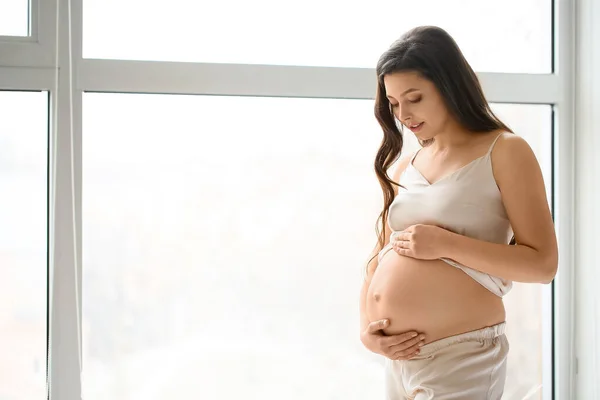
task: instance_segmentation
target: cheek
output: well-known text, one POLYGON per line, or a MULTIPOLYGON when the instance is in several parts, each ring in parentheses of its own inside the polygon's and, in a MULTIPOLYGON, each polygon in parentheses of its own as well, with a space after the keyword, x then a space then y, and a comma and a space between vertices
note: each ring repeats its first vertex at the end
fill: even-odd
POLYGON ((423 118, 430 123, 430 125, 440 128, 447 124, 448 120, 448 111, 444 105, 437 102, 432 102, 425 107, 423 111, 427 114, 423 118))

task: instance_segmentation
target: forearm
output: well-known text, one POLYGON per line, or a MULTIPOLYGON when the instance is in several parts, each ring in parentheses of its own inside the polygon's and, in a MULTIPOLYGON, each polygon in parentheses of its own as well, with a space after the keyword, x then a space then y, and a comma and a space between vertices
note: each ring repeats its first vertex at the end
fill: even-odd
POLYGON ((556 272, 557 264, 555 254, 545 253, 525 245, 507 245, 487 242, 448 232, 446 243, 443 247, 444 258, 448 258, 468 267, 491 275, 516 282, 537 283, 548 283, 552 281, 556 272))

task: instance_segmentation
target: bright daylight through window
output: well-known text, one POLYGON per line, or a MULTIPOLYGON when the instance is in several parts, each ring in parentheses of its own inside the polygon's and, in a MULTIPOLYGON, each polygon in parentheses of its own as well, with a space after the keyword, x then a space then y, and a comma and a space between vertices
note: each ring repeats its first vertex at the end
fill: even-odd
POLYGON ((0 0, 0 36, 27 36, 29 33, 29 0, 0 0))
POLYGON ((378 56, 401 33, 416 25, 437 25, 443 27, 457 40, 475 71, 549 73, 551 68, 551 0, 506 0, 502 1, 462 0, 405 1, 377 0, 355 3, 339 0, 311 0, 295 3, 268 0, 224 2, 199 2, 192 0, 172 0, 167 8, 162 3, 143 0, 84 0, 83 57, 93 58, 292 65, 373 68, 378 56))
MULTIPOLYGON (((234 97, 86 94, 84 98, 83 201, 84 302, 83 306, 85 391, 86 399, 177 398, 191 397, 227 399, 247 394, 266 399, 278 399, 284 390, 288 399, 374 398, 383 386, 380 359, 369 356, 358 341, 356 301, 363 263, 374 242, 373 219, 380 206, 379 188, 370 166, 381 136, 372 115, 373 101, 234 97), (345 251, 331 251, 339 242, 345 243, 345 251)), ((517 284, 506 299, 512 344, 507 393, 520 397, 541 384, 541 286, 517 284)), ((495 105, 494 110, 531 143, 550 183, 551 110, 549 106, 521 105, 495 105)), ((414 136, 408 131, 407 151, 415 148, 414 136)))
POLYGON ((2 298, 0 314, 0 399, 17 400, 42 399, 45 393, 46 363, 47 265, 47 186, 48 120, 48 94, 44 92, 16 92, 0 91, 0 110, 4 110, 0 119, 0 206, 0 291, 2 298))
MULTIPOLYGON (((552 72, 554 16, 552 0, 458 0, 345 2, 341 0, 309 0, 296 4, 266 0, 227 2, 120 0, 0 0, 0 215, 0 400, 71 400, 143 400, 255 398, 301 400, 384 398, 383 357, 367 351, 360 341, 358 297, 366 261, 376 241, 375 223, 382 206, 382 192, 372 167, 383 134, 374 116, 375 75, 373 69, 381 53, 402 33, 417 25, 439 25, 451 34, 482 79, 494 112, 530 144, 542 168, 549 202, 559 198, 553 186, 559 179, 557 157, 560 121, 571 119, 562 104, 564 86, 552 72), (47 342, 54 343, 49 372, 54 387, 47 390, 47 342), (76 327, 81 321, 82 373, 80 383, 76 327), (81 296, 81 320, 77 313, 76 292, 81 296), (261 79, 252 80, 250 72, 261 71, 261 79), (82 244, 73 251, 71 235, 82 244)), ((510 347, 505 398, 549 400, 558 366, 551 351, 559 324, 551 299, 552 286, 516 283, 505 299, 510 347)), ((413 133, 406 130, 404 155, 419 148, 413 133)))

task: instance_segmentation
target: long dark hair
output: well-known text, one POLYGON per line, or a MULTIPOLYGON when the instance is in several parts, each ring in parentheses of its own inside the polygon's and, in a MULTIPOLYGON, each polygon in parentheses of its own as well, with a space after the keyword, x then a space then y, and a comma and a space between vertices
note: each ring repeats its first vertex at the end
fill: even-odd
MULTIPOLYGON (((379 250, 385 246, 384 239, 385 226, 390 206, 395 196, 393 185, 399 186, 389 178, 387 171, 400 157, 403 144, 402 125, 396 120, 387 97, 384 82, 384 76, 399 72, 416 72, 433 83, 441 95, 449 111, 461 126, 474 133, 485 133, 502 130, 512 132, 492 111, 485 97, 478 78, 452 37, 443 29, 433 26, 421 26, 407 32, 390 46, 381 56, 376 66, 377 86, 374 113, 383 131, 383 139, 377 152, 374 164, 375 172, 382 188, 384 197, 383 209, 377 220, 376 228, 379 250)), ((426 146, 431 140, 420 144, 426 146)))

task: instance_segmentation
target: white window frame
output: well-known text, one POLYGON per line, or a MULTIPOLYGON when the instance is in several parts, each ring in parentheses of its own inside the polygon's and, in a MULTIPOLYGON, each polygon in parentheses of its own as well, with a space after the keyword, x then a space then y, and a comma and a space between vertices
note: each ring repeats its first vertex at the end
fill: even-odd
POLYGON ((29 18, 31 31, 29 36, 0 36, 0 66, 4 67, 8 67, 12 66, 21 68, 25 67, 40 68, 53 68, 56 64, 55 44, 56 42, 56 0, 29 0, 30 8, 29 6, 30 14, 29 18))
POLYGON ((600 80, 597 75, 600 68, 600 31, 598 23, 600 19, 600 8, 597 0, 578 0, 576 21, 577 52, 575 73, 577 84, 575 116, 576 128, 575 190, 576 194, 574 206, 576 211, 575 254, 575 285, 577 289, 574 294, 576 307, 575 320, 575 352, 576 356, 575 367, 576 381, 573 399, 600 399, 600 394, 600 317, 600 293, 597 286, 600 281, 600 263, 597 256, 600 233, 600 191, 598 187, 600 167, 597 151, 600 146, 600 113, 600 80))
MULTIPOLYGON (((50 400, 81 400, 78 329, 81 319, 77 304, 81 304, 81 257, 82 92, 97 92, 212 95, 366 99, 373 99, 375 92, 375 75, 373 69, 133 61, 82 59, 82 0, 31 0, 32 35, 24 38, 0 37, 0 90, 48 90, 51 96, 50 203, 50 329, 49 392, 50 400)), ((547 74, 478 73, 488 100, 495 103, 549 104, 554 106, 553 187, 553 202, 560 252, 559 272, 553 284, 544 287, 543 325, 547 333, 544 338, 544 357, 551 354, 551 359, 543 359, 544 399, 570 399, 573 392, 574 364, 574 289, 574 197, 574 98, 575 0, 554 0, 554 73, 547 74)))

